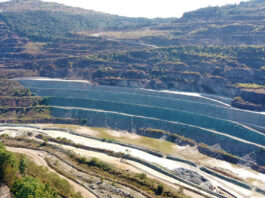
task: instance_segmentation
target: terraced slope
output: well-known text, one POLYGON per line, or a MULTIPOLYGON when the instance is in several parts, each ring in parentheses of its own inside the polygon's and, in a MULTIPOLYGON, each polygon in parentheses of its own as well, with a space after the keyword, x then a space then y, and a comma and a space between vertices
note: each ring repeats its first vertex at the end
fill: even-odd
POLYGON ((15 81, 6 80, 0 79, 0 122, 4 122, 13 120, 13 121, 29 119, 31 120, 36 119, 45 119, 50 117, 48 108, 45 105, 45 101, 40 97, 35 96, 30 90, 22 86, 19 82, 15 81))
POLYGON ((261 128, 264 127, 265 114, 238 110, 231 107, 224 102, 205 96, 193 94, 160 92, 140 89, 119 88, 104 86, 95 86, 87 83, 60 81, 24 80, 19 80, 23 85, 30 88, 34 92, 41 96, 48 96, 52 97, 51 107, 52 115, 56 117, 77 118, 84 121, 88 126, 107 127, 115 129, 137 132, 141 128, 149 128, 160 129, 192 139, 199 143, 203 143, 212 146, 218 145, 223 150, 239 157, 244 157, 247 155, 251 155, 250 159, 263 166, 265 165, 264 157, 265 153, 261 152, 265 147, 265 135, 263 130, 257 131, 249 126, 256 125, 261 128), (233 121, 229 119, 228 114, 232 117, 233 121))
MULTIPOLYGON (((250 45, 265 45, 265 37, 264 20, 265 16, 264 12, 265 4, 265 0, 251 0, 246 2, 241 2, 240 4, 228 5, 220 7, 208 7, 185 13, 180 19, 176 19, 169 23, 160 24, 152 27, 149 31, 153 34, 149 36, 143 36, 140 38, 135 37, 134 39, 141 40, 148 43, 160 46, 179 45, 189 45, 193 44, 198 45, 227 45, 231 46, 250 45)), ((120 36, 120 34, 116 34, 106 34, 106 36, 120 36)), ((129 35, 133 35, 129 30, 129 35)), ((142 32, 135 35, 143 34, 142 32)))
POLYGON ((12 0, 0 4, 0 46, 0 73, 9 77, 38 76, 89 80, 99 84, 127 87, 139 87, 155 89, 169 89, 207 93, 235 97, 232 104, 236 107, 252 110, 264 111, 265 107, 264 98, 265 73, 264 62, 264 11, 265 5, 263 0, 254 0, 236 5, 231 5, 220 7, 210 7, 187 13, 182 18, 160 19, 129 18, 66 6, 60 4, 31 0, 12 0))

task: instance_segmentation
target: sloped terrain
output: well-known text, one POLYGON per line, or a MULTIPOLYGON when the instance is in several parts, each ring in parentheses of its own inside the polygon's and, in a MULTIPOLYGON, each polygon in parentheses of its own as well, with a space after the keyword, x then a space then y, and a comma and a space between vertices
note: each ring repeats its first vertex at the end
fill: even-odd
POLYGON ((19 83, 16 81, 4 80, 0 80, 0 118, 1 122, 5 122, 7 120, 14 120, 21 119, 19 120, 28 119, 49 118, 49 113, 50 113, 48 109, 45 105, 46 102, 40 97, 36 96, 30 92, 30 90, 25 88, 19 83))
POLYGON ((57 172, 85 188, 99 197, 111 196, 118 197, 186 197, 185 192, 192 197, 214 196, 223 197, 264 196, 265 150, 265 103, 265 31, 264 25, 265 0, 253 0, 237 5, 229 5, 221 7, 210 7, 187 13, 182 18, 158 19, 132 18, 113 15, 36 0, 12 0, 0 4, 0 123, 45 123, 40 127, 25 125, 10 125, 4 124, 0 126, 1 140, 10 146, 27 148, 36 154, 57 172), (71 124, 84 125, 83 133, 67 129, 45 128, 47 123, 71 124), (111 161, 112 165, 90 157, 98 156, 111 161), (138 174, 140 169, 148 173, 148 178, 142 173, 138 174), (65 79, 43 79, 38 77, 60 78, 65 79), (222 164, 217 166, 208 165, 213 162, 222 164), (179 155, 171 156, 172 150, 179 155), (87 126, 100 128, 91 130, 87 126))
MULTIPOLYGON (((27 148, 29 154, 33 152, 37 146, 40 158, 44 158, 50 167, 62 174, 70 176, 71 174, 71 179, 76 178, 87 189, 100 197, 105 195, 110 192, 112 197, 119 193, 120 197, 128 196, 135 190, 143 196, 136 195, 136 197, 174 197, 185 197, 184 193, 193 197, 206 197, 210 196, 219 197, 231 197, 235 196, 240 197, 249 196, 262 197, 262 185, 258 188, 256 182, 260 183, 264 183, 264 179, 260 173, 250 171, 246 168, 236 166, 230 171, 234 176, 234 171, 244 171, 248 179, 252 178, 256 181, 250 181, 243 179, 238 179, 242 177, 240 176, 233 180, 231 176, 227 177, 222 176, 216 172, 203 167, 199 160, 197 164, 190 161, 166 155, 162 155, 158 152, 135 146, 132 144, 126 144, 109 140, 95 138, 88 135, 90 133, 106 132, 119 134, 124 133, 112 130, 83 127, 83 132, 78 132, 79 126, 70 126, 75 131, 67 129, 69 127, 64 124, 65 129, 55 128, 48 125, 0 125, 1 133, 13 135, 12 137, 2 136, 3 142, 9 146, 27 148), (160 182, 166 184, 162 195, 154 194, 152 191, 156 190, 155 183, 160 182), (113 179, 115 179, 115 185, 108 186, 113 179), (176 191, 180 185, 184 189, 176 191), (99 176, 103 179, 98 183, 99 176), (95 158, 96 157, 101 157, 102 161, 95 158), (253 183, 252 188, 247 184, 253 183), (44 140, 47 144, 40 144, 44 140), (121 188, 125 185, 127 188, 121 188), (143 170, 146 174, 141 173, 143 170), (30 141, 26 140, 30 137, 30 141), (56 157, 60 162, 56 161, 56 157)), ((225 171, 228 164, 218 160, 213 160, 211 165, 223 163, 225 171)), ((128 141, 130 136, 136 141, 140 138, 135 135, 126 134, 128 141)), ((174 147, 180 151, 185 152, 182 147, 174 147)), ((199 154, 205 160, 209 158, 199 154)), ((191 154, 198 156, 198 154, 193 153, 191 154)), ((187 158, 193 161, 192 157, 187 158)))
MULTIPOLYGON (((204 144, 208 145, 213 148, 217 145, 222 152, 227 152, 234 155, 234 160, 244 159, 248 155, 248 162, 253 162, 261 167, 265 165, 263 153, 265 139, 264 128, 264 114, 238 110, 229 105, 229 99, 215 98, 211 98, 211 95, 202 95, 179 93, 171 93, 139 89, 119 88, 104 86, 96 86, 86 83, 76 82, 40 80, 26 80, 19 80, 24 86, 28 87, 35 93, 43 97, 51 97, 51 114, 56 117, 73 118, 81 120, 86 125, 98 127, 108 127, 114 129, 136 132, 142 134, 142 129, 157 129, 162 130, 191 139, 198 143, 202 143, 202 150, 205 149, 204 144)), ((161 134, 157 133, 159 137, 167 134, 161 134)), ((251 166, 255 169, 255 166, 251 166)))
POLYGON ((116 15, 112 15, 79 8, 75 8, 55 3, 47 3, 37 0, 20 0, 18 1, 15 0, 1 3, 0 9, 3 10, 1 17, 10 27, 14 31, 34 39, 39 40, 45 39, 48 40, 50 39, 67 38, 67 34, 71 32, 75 32, 87 30, 93 31, 111 29, 138 28, 144 26, 157 23, 163 19, 151 20, 143 18, 135 18, 121 17, 116 15))
POLYGON ((263 111, 265 107, 264 101, 253 100, 258 93, 262 99, 264 95, 265 74, 264 63, 264 1, 253 0, 248 2, 220 7, 210 7, 187 13, 180 19, 173 18, 169 19, 151 19, 122 17, 78 8, 74 8, 54 3, 46 3, 39 1, 17 1, 13 0, 0 4, 1 38, 1 70, 7 77, 38 76, 78 79, 86 79, 100 84, 130 87, 141 87, 155 89, 170 89, 201 92, 236 97, 232 104, 237 107, 253 110, 263 111), (248 85, 258 86, 258 91, 248 85))
POLYGON ((208 7, 186 13, 185 12, 182 18, 173 20, 172 22, 163 24, 156 25, 149 29, 159 31, 163 34, 159 36, 154 35, 141 38, 143 41, 161 46, 178 45, 226 45, 231 46, 238 45, 236 46, 245 45, 264 45, 265 40, 264 39, 265 30, 263 21, 265 17, 264 13, 265 5, 264 0, 251 0, 247 2, 242 2, 237 5, 230 5, 219 7, 208 7))

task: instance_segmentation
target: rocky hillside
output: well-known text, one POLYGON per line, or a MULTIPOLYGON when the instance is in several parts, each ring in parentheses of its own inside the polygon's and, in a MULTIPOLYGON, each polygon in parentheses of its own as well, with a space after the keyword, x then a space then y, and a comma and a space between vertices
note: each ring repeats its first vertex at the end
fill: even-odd
POLYGON ((47 99, 35 96, 31 93, 29 89, 24 88, 19 82, 2 79, 0 77, 0 122, 5 122, 8 120, 15 120, 40 119, 49 118, 50 114, 49 109, 45 106, 47 102, 47 99))
POLYGON ((210 7, 204 8, 191 12, 185 13, 181 19, 177 19, 170 23, 158 25, 153 29, 159 29, 170 30, 172 35, 174 35, 173 42, 177 44, 181 44, 222 45, 260 45, 265 43, 265 30, 264 26, 265 12, 265 0, 249 0, 251 1, 241 3, 237 5, 229 5, 221 7, 210 7))
POLYGON ((46 3, 41 1, 25 0, 12 0, 0 4, 0 63, 1 75, 9 78, 27 76, 38 76, 80 79, 87 79, 100 84, 158 89, 174 89, 188 91, 204 92, 232 97, 241 97, 242 100, 235 99, 233 104, 238 107, 259 110, 264 110, 264 101, 253 101, 256 90, 247 87, 237 86, 241 84, 251 84, 259 87, 259 92, 263 92, 265 83, 265 66, 264 57, 265 31, 264 27, 265 11, 265 0, 253 0, 235 5, 229 5, 221 7, 210 7, 187 13, 182 18, 160 19, 130 18, 70 7, 55 3, 46 3), (247 90, 249 93, 247 98, 244 93, 247 90))

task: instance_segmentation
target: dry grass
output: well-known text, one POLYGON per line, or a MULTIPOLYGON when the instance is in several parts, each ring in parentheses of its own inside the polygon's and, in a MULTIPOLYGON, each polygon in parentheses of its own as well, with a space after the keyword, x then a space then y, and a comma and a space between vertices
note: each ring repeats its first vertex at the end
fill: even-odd
POLYGON ((110 32, 105 33, 104 36, 115 37, 113 38, 122 39, 138 39, 142 37, 156 36, 163 37, 168 37, 168 31, 152 30, 147 29, 143 29, 143 30, 132 31, 110 32))
POLYGON ((87 134, 100 138, 111 140, 134 145, 143 147, 157 151, 167 154, 168 154, 172 155, 176 153, 175 146, 175 144, 171 142, 160 139, 151 138, 138 135, 126 132, 109 130, 109 129, 98 128, 88 127, 81 127, 77 125, 52 124, 54 125, 47 125, 50 127, 56 127, 64 129, 67 129, 82 133, 85 133, 85 128, 87 129, 86 134, 87 134))
POLYGON ((23 53, 34 54, 40 54, 41 52, 42 46, 46 44, 44 43, 34 43, 30 42, 28 43, 24 46, 25 48, 23 51, 23 53))
MULTIPOLYGON (((164 37, 169 38, 167 37, 171 36, 170 31, 160 30, 142 29, 138 29, 140 30, 130 31, 120 31, 118 32, 116 31, 100 33, 99 36, 115 38, 116 39, 139 39, 143 37, 153 37, 151 36, 160 37, 164 37)), ((97 35, 99 34, 94 34, 90 32, 80 32, 77 34, 90 36, 97 35)))

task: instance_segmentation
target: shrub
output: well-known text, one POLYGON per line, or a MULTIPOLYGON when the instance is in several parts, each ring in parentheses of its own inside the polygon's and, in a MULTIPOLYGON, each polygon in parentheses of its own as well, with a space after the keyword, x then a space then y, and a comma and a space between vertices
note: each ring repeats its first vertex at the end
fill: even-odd
POLYGON ((27 165, 26 173, 31 176, 41 181, 46 185, 50 186, 53 189, 60 195, 63 197, 74 198, 78 197, 80 198, 79 194, 74 192, 73 188, 69 183, 69 182, 59 177, 56 173, 50 172, 49 171, 46 167, 42 167, 38 166, 32 162, 29 162, 27 165))
MULTIPOLYGON (((0 150, 3 150, 1 149, 5 150, 5 146, 1 143, 3 142, 0 142, 0 150)), ((5 134, 4 133, 4 135, 5 135, 5 134)))
POLYGON ((254 83, 250 84, 252 83, 237 83, 236 86, 240 88, 253 88, 251 89, 265 88, 265 86, 263 85, 259 85, 254 83))
POLYGON ((81 125, 85 125, 88 121, 88 119, 81 119, 81 122, 80 120, 81 125))
POLYGON ((55 173, 49 172, 47 168, 38 166, 24 156, 18 155, 19 157, 8 151, 6 151, 4 146, 0 141, 0 183, 2 182, 8 185, 14 195, 14 198, 56 198, 61 196, 57 196, 57 193, 63 197, 76 198, 80 198, 83 196, 79 193, 75 193, 72 186, 65 180, 61 178, 55 173), (19 174, 26 175, 26 177, 20 177, 22 176, 19 174))
POLYGON ((51 104, 52 100, 52 98, 50 97, 45 97, 38 103, 41 105, 49 106, 47 105, 51 104))
POLYGON ((88 164, 90 166, 94 166, 104 170, 105 171, 109 171, 111 170, 111 166, 108 164, 99 160, 96 158, 91 158, 93 159, 89 161, 88 164))
POLYGON ((162 194, 164 190, 164 186, 160 184, 157 186, 156 195, 162 195, 162 194))
POLYGON ((50 188, 49 185, 45 185, 38 180, 30 176, 26 176, 28 177, 21 178, 16 180, 13 186, 12 191, 14 195, 15 198, 31 198, 29 197, 40 198, 44 197, 47 198, 58 198, 57 193, 50 188))
POLYGON ((141 180, 143 180, 147 179, 147 177, 145 173, 141 173, 136 175, 138 176, 141 180))
POLYGON ((8 169, 12 168, 16 169, 17 163, 15 156, 10 152, 5 150, 0 150, 0 181, 3 181, 6 174, 5 175, 5 171, 9 171, 8 169))
POLYGON ((24 158, 22 158, 21 160, 20 158, 19 166, 19 170, 21 174, 24 174, 26 169, 26 162, 24 158))
POLYGON ((87 164, 87 159, 85 157, 82 157, 78 158, 79 163, 85 164, 86 162, 87 164))
POLYGON ((7 163, 5 164, 4 165, 2 171, 3 169, 3 182, 6 184, 10 187, 14 184, 16 177, 17 173, 17 169, 11 166, 11 164, 7 163))

